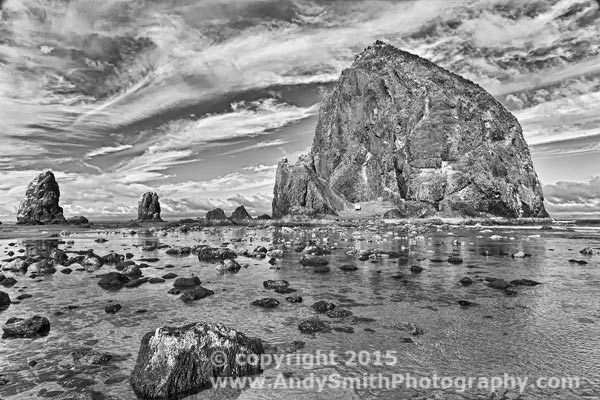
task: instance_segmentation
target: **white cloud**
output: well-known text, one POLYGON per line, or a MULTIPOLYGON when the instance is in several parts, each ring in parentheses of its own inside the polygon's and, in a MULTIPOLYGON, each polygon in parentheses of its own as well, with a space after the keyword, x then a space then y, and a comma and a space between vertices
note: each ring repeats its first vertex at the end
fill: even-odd
POLYGON ((133 147, 132 145, 118 145, 120 146, 108 147, 102 147, 97 149, 90 152, 85 155, 85 158, 92 158, 98 156, 103 155, 120 152, 129 149, 133 147))

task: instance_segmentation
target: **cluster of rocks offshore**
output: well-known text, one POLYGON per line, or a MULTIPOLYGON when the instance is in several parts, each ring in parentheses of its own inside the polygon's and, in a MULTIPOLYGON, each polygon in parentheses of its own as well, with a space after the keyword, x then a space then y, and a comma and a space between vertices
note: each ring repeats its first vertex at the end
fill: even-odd
MULTIPOLYGON (((60 191, 58 183, 52 171, 45 171, 39 175, 29 184, 24 198, 20 204, 17 213, 17 225, 74 225, 85 226, 89 225, 89 220, 83 216, 64 217, 62 208, 59 204, 60 196, 60 191)), ((137 207, 137 222, 162 222, 161 213, 161 208, 158 194, 154 192, 147 192, 142 195, 137 207)), ((206 221, 226 221, 239 222, 255 220, 242 204, 232 212, 231 216, 227 217, 224 211, 220 207, 206 213, 206 221)), ((257 216, 256 220, 268 220, 272 218, 267 214, 257 216)))

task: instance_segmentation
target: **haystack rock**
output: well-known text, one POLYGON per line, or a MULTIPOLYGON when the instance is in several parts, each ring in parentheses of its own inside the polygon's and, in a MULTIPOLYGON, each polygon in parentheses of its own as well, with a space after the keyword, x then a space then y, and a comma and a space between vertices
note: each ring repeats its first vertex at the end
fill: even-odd
POLYGON ((54 174, 50 171, 46 171, 37 176, 29 185, 26 191, 25 197, 20 204, 17 213, 17 224, 61 224, 66 222, 63 214, 63 210, 59 205, 60 192, 58 183, 56 182, 54 174))
POLYGON ((238 207, 234 210, 234 211, 231 216, 231 219, 236 220, 248 220, 252 219, 252 217, 247 211, 243 205, 238 207))
POLYGON ((147 192, 142 195, 141 199, 138 204, 138 221, 162 221, 160 215, 161 211, 158 194, 152 192, 147 192))
POLYGON ((378 41, 357 56, 351 67, 343 71, 337 84, 322 104, 311 151, 292 166, 285 160, 278 165, 273 204, 273 218, 294 214, 336 214, 341 211, 354 209, 353 204, 364 202, 391 201, 406 217, 451 216, 549 217, 543 205, 543 195, 520 124, 514 116, 481 87, 422 58, 378 41))

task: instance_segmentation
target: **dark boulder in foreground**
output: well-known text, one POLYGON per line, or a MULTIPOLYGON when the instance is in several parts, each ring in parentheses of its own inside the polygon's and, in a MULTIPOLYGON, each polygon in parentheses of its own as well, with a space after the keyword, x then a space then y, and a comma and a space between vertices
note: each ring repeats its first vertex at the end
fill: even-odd
POLYGON ((514 280, 510 282, 511 285, 520 286, 536 286, 541 284, 542 283, 533 280, 527 279, 517 279, 519 280, 514 280))
POLYGON ((101 277, 100 282, 99 280, 98 285, 106 289, 119 289, 126 285, 130 280, 127 276, 117 272, 109 272, 101 277))
POLYGON ((277 300, 273 298, 261 298, 263 299, 259 299, 252 302, 251 305, 256 306, 263 308, 275 308, 279 306, 280 302, 277 300))
POLYGON ((184 277, 178 278, 174 281, 174 287, 177 288, 184 288, 182 289, 188 288, 192 288, 201 285, 201 281, 198 277, 194 276, 187 278, 184 277))
POLYGON ((10 318, 2 328, 3 330, 3 338, 31 338, 41 336, 46 336, 50 330, 50 321, 45 317, 35 315, 31 318, 24 319, 20 318, 10 318))
POLYGON ((336 214, 341 211, 354 209, 354 204, 371 201, 392 201, 405 217, 443 216, 454 217, 496 216, 505 217, 548 217, 543 202, 543 194, 519 122, 501 103, 479 86, 422 58, 378 41, 357 56, 351 67, 343 71, 335 87, 322 103, 311 151, 294 165, 281 161, 277 169, 272 208, 274 218, 298 214, 336 214))
POLYGON ((299 261, 301 265, 306 266, 318 267, 319 266, 325 266, 329 263, 328 262, 327 260, 321 257, 307 254, 304 254, 299 261))
POLYGON ((200 286, 191 289, 186 290, 181 296, 180 299, 185 302, 189 302, 199 300, 205 298, 209 296, 214 295, 214 291, 200 286))
POLYGON ((17 224, 29 224, 33 225, 40 224, 62 224, 66 223, 63 213, 63 209, 59 205, 60 193, 59 186, 55 179, 54 175, 51 171, 47 171, 37 176, 29 185, 26 191, 25 197, 20 204, 17 213, 17 224))
POLYGON ((508 289, 511 285, 502 279, 493 279, 488 282, 488 286, 495 289, 502 290, 508 289))
POLYGON ((148 192, 143 194, 138 204, 138 221, 162 221, 160 214, 161 214, 161 209, 157 193, 152 192, 148 192))
POLYGON ((226 220, 227 218, 225 213, 221 208, 217 208, 213 210, 208 212, 207 211, 206 218, 208 220, 226 220))
POLYGON ((330 325, 318 319, 310 319, 302 322, 298 325, 298 329, 299 329, 301 333, 307 334, 311 334, 319 332, 327 332, 331 330, 330 325))
POLYGON ((120 309, 121 311, 122 307, 120 304, 116 303, 117 304, 112 304, 105 307, 105 313, 110 314, 116 314, 120 309))
POLYGON ((246 359, 251 355, 260 355, 264 353, 263 344, 259 338, 250 338, 235 330, 217 323, 198 323, 179 327, 164 327, 147 333, 142 340, 136 364, 129 381, 137 397, 145 399, 177 399, 194 394, 211 387, 211 377, 239 377, 262 373, 260 362, 256 365, 236 362, 236 358, 246 359))
POLYGON ((302 303, 303 301, 303 300, 302 296, 298 295, 294 295, 292 296, 286 297, 286 301, 290 303, 302 303))
POLYGON ((334 309, 336 307, 333 303, 325 301, 318 301, 311 306, 314 310, 320 313, 325 313, 329 311, 334 309))
POLYGON ((237 254, 233 251, 227 248, 215 248, 208 246, 203 246, 197 250, 197 254, 199 261, 210 262, 223 261, 229 259, 233 259, 237 258, 237 254))
POLYGON ((242 205, 242 206, 237 207, 232 214, 231 217, 232 220, 251 220, 252 216, 247 212, 246 208, 242 205))
POLYGON ((1 291, 0 292, 0 310, 7 308, 11 304, 11 300, 9 294, 5 292, 1 291))
POLYGON ((289 282, 284 280, 268 280, 263 282, 263 284, 264 288, 269 289, 281 289, 289 287, 289 282))

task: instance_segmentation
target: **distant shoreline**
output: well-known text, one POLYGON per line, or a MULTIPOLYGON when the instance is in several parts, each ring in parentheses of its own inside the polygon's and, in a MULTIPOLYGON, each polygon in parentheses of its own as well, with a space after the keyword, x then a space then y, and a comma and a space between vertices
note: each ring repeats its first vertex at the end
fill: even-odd
POLYGON ((573 220, 532 219, 474 218, 469 219, 453 218, 397 219, 367 218, 363 219, 317 218, 311 219, 252 220, 235 221, 227 220, 209 221, 205 219, 152 222, 141 222, 133 220, 125 221, 93 221, 86 225, 16 225, 16 223, 0 225, 0 239, 13 238, 43 237, 52 238, 61 237, 62 232, 81 233, 103 230, 118 230, 127 229, 137 232, 147 232, 152 229, 165 230, 177 229, 184 227, 194 229, 221 227, 237 228, 254 228, 283 227, 332 226, 363 228, 374 224, 383 226, 388 225, 406 225, 416 227, 427 227, 433 231, 438 229, 451 227, 463 229, 500 229, 504 228, 542 230, 567 230, 571 228, 600 228, 600 220, 573 220))

